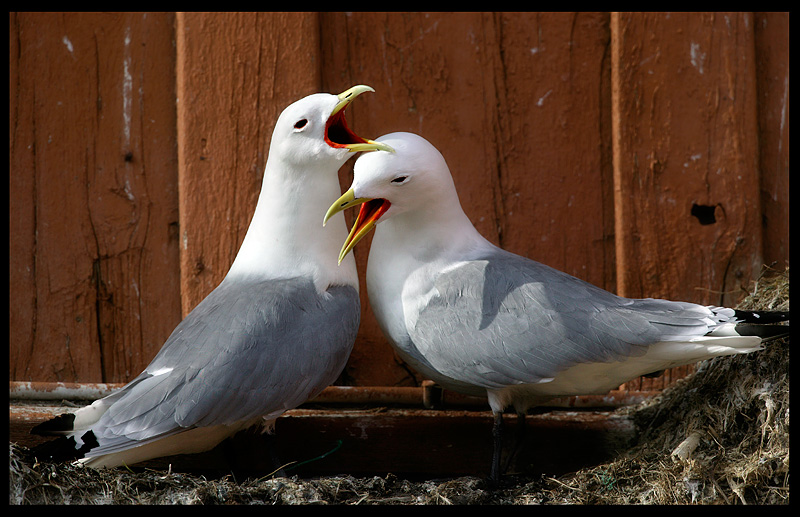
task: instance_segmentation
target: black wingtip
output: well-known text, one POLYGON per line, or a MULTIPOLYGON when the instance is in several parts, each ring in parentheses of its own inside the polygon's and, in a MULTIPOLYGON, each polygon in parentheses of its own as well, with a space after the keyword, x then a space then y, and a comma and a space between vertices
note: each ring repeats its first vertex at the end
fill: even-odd
POLYGON ((768 325, 744 323, 738 323, 735 328, 736 333, 742 336, 755 336, 759 337, 764 341, 769 341, 785 337, 790 335, 790 327, 787 325, 768 325))
POLYGON ((76 440, 73 436, 65 437, 63 436, 36 446, 31 451, 31 455, 42 461, 51 461, 55 462, 72 461, 83 458, 89 451, 99 446, 99 444, 93 432, 89 429, 81 438, 83 442, 82 446, 78 448, 76 440))
POLYGON ((35 457, 40 461, 46 461, 61 462, 79 459, 84 456, 76 446, 76 440, 72 437, 58 437, 60 438, 43 443, 32 448, 31 455, 35 457))
POLYGON ((34 427, 30 430, 30 434, 41 435, 45 436, 60 435, 74 430, 74 425, 75 415, 71 413, 66 413, 53 418, 42 423, 34 427))
POLYGON ((772 324, 787 321, 789 321, 789 311, 756 311, 734 310, 736 319, 743 323, 762 324, 772 324))
POLYGON ((57 462, 78 460, 86 456, 89 451, 100 445, 92 431, 86 431, 81 438, 83 444, 79 448, 74 436, 63 436, 38 445, 31 450, 31 455, 37 458, 41 461, 52 461, 57 462))

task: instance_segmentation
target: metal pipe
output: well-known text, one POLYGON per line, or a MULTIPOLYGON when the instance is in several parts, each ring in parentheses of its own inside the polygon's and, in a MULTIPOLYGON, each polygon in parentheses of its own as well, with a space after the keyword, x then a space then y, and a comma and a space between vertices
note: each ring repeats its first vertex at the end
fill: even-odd
POLYGON ((124 385, 112 383, 81 383, 59 382, 30 382, 10 381, 10 399, 25 400, 95 400, 106 396, 124 385))
MULTIPOLYGON (((329 386, 309 402, 316 404, 395 404, 428 407, 474 407, 487 408, 486 398, 462 395, 442 388, 430 381, 424 381, 422 387, 350 386, 329 386)), ((89 401, 101 398, 124 386, 120 383, 23 382, 10 380, 10 399, 23 400, 84 400, 89 401)), ((640 403, 658 393, 653 391, 624 391, 614 390, 605 395, 597 395, 566 397, 555 399, 547 403, 547 407, 577 408, 620 407, 640 403)))
MULTIPOLYGON (((38 382, 10 381, 10 399, 23 400, 95 400, 106 396, 126 385, 121 383, 82 383, 60 382, 38 382)), ((331 403, 352 404, 376 403, 422 405, 424 387, 374 387, 352 386, 329 386, 309 402, 327 404, 331 403)))

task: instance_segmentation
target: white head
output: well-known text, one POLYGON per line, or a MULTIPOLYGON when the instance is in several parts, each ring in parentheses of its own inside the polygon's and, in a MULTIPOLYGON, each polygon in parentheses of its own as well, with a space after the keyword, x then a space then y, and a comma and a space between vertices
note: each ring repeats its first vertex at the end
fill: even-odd
POLYGON ((352 131, 347 125, 344 113, 347 106, 361 93, 374 90, 370 87, 363 85, 358 85, 338 95, 324 93, 312 94, 291 104, 281 113, 274 128, 269 153, 269 158, 279 160, 283 163, 301 167, 311 165, 316 169, 333 167, 335 171, 356 151, 382 150, 391 151, 386 145, 362 138, 352 131))
POLYGON ((347 208, 362 204, 359 214, 339 257, 340 262, 360 239, 378 223, 406 212, 425 210, 432 213, 436 207, 458 208, 458 212, 462 213, 449 169, 441 153, 425 139, 415 134, 399 132, 380 137, 377 141, 389 145, 395 153, 368 153, 358 159, 354 168, 354 178, 351 188, 331 206, 324 220, 347 208))

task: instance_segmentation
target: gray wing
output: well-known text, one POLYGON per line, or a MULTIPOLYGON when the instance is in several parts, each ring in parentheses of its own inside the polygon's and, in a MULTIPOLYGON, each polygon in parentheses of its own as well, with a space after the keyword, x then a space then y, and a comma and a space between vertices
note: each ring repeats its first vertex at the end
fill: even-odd
POLYGON ((302 403, 333 382, 343 369, 354 343, 360 319, 360 303, 357 291, 351 287, 331 287, 325 296, 319 296, 310 280, 294 278, 248 283, 225 281, 198 305, 176 328, 146 370, 118 393, 112 395, 116 400, 93 428, 101 447, 91 450, 93 456, 127 448, 131 440, 148 441, 193 427, 233 423, 266 415, 277 415, 302 403))
POLYGON ((420 313, 414 329, 409 329, 410 338, 428 366, 451 378, 488 388, 496 388, 515 384, 540 382, 577 363, 613 361, 644 354, 648 345, 662 341, 704 335, 709 329, 709 310, 696 304, 652 299, 630 299, 619 297, 581 280, 537 262, 499 250, 484 260, 472 261, 440 275, 434 284, 438 292, 420 313))

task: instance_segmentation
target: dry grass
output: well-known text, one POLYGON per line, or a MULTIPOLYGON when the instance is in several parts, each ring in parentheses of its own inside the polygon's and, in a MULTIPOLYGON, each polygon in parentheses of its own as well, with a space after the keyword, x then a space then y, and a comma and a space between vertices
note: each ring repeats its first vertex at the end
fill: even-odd
MULTIPOLYGON (((414 482, 393 476, 365 478, 338 476, 312 479, 278 478, 236 481, 229 476, 211 481, 201 476, 166 472, 86 469, 66 464, 34 463, 27 459, 26 450, 10 443, 10 504, 392 504, 396 505, 447 504, 789 504, 789 394, 788 339, 771 343, 764 351, 748 355, 715 359, 701 364, 696 373, 642 405, 620 410, 631 416, 640 431, 638 443, 615 461, 557 478, 510 477, 499 487, 490 490, 482 480, 472 477, 414 482)), ((762 276, 739 308, 754 309, 789 310, 789 269, 782 273, 762 276)))
MULTIPOLYGON (((567 503, 608 504, 789 504, 789 360, 788 339, 770 342, 764 350, 753 354, 718 358, 701 363, 696 372, 656 397, 638 406, 621 410, 630 413, 640 432, 639 443, 614 462, 578 472, 558 481, 569 489, 552 491, 555 500, 567 503)), ((738 308, 789 311, 789 269, 782 273, 762 276, 738 308)))

